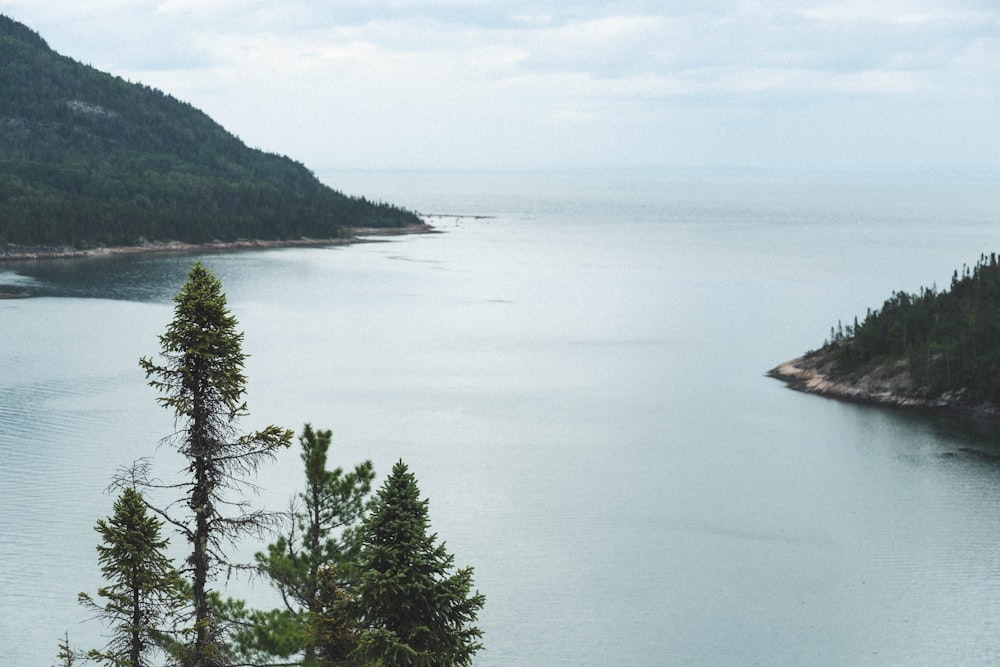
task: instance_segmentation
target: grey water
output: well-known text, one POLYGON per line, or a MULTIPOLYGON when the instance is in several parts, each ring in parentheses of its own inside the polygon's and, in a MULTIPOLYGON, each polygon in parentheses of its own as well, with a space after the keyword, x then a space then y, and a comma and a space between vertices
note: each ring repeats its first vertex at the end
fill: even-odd
MULTIPOLYGON (((991 178, 927 173, 823 174, 648 171, 522 173, 322 172, 320 177, 340 189, 420 210, 442 232, 341 247, 0 264, 0 292, 29 295, 0 301, 0 651, 9 665, 52 665, 64 631, 77 646, 99 645, 101 629, 76 602, 76 594, 99 586, 93 523, 110 512, 113 498, 104 491, 117 468, 150 455, 163 479, 174 477, 181 464, 158 442, 174 428, 136 362, 158 351, 157 337, 171 317, 171 299, 196 257, 219 276, 246 337, 250 429, 274 422, 298 430, 304 422, 334 430, 334 466, 372 459, 381 478, 402 457, 427 495, 434 529, 461 565, 471 565, 487 603, 478 620, 486 642, 477 665, 985 665, 1000 662, 1000 428, 848 404, 796 393, 764 376, 768 368, 821 344, 832 326, 880 305, 892 291, 947 286, 953 271, 996 248, 1000 190, 991 178)), ((301 482, 297 451, 287 451, 255 477, 261 505, 282 510, 301 482)), ((265 605, 271 595, 261 582, 231 582, 231 589, 265 605)))

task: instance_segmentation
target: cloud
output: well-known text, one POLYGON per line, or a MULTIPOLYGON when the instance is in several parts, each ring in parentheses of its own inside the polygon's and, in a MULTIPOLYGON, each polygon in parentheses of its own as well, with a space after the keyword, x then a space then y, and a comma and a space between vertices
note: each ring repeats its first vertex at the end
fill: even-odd
POLYGON ((797 10, 802 16, 819 21, 834 23, 877 23, 906 26, 948 23, 956 21, 966 22, 977 21, 990 14, 970 9, 966 9, 953 3, 929 2, 921 2, 917 0, 883 0, 876 2, 861 0, 848 0, 840 2, 810 7, 797 10))
MULTIPOLYGON (((350 164, 387 165, 518 163, 529 156, 538 163, 575 164, 581 159, 650 162, 686 147, 707 163, 728 153, 714 135, 754 146, 729 153, 762 156, 774 129, 761 118, 780 118, 791 134, 775 144, 787 147, 787 160, 823 160, 819 138, 802 136, 811 127, 830 127, 870 137, 889 111, 919 109, 925 131, 936 123, 985 122, 988 138, 1000 133, 987 111, 1000 103, 1000 10, 985 2, 862 1, 783 3, 709 0, 665 3, 652 0, 595 0, 543 5, 525 0, 293 0, 93 0, 89 2, 0 0, 0 10, 28 23, 60 51, 130 79, 146 82, 201 107, 251 144, 286 153, 317 167, 350 164), (809 154, 793 155, 794 145, 813 145, 809 154)), ((979 141, 976 154, 988 154, 990 141, 979 141)), ((859 162, 866 159, 863 144, 855 148, 859 162)), ((830 153, 844 160, 844 148, 830 153)))

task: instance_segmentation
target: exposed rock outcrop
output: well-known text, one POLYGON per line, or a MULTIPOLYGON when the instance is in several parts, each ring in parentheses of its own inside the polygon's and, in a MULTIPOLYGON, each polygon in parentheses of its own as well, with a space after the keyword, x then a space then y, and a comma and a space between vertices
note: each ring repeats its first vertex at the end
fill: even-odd
POLYGON ((942 412, 965 416, 994 419, 1000 418, 1000 406, 989 404, 971 404, 965 400, 965 390, 951 391, 936 395, 925 388, 915 387, 905 361, 900 361, 888 366, 879 366, 856 376, 840 376, 835 371, 835 361, 831 352, 825 348, 785 362, 770 370, 767 375, 785 382, 790 388, 800 391, 858 403, 942 412))

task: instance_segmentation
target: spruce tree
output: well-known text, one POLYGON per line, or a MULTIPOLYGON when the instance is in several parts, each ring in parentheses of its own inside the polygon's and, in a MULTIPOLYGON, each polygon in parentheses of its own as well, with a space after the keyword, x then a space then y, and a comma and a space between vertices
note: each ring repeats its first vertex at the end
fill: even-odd
POLYGON ((159 403, 173 412, 180 427, 170 442, 186 460, 188 479, 174 487, 182 489, 186 513, 179 517, 166 510, 159 511, 182 533, 192 547, 184 572, 189 575, 193 609, 193 641, 183 660, 186 667, 211 667, 225 663, 220 626, 211 609, 211 581, 220 568, 230 565, 224 551, 233 541, 248 534, 260 535, 271 519, 265 512, 250 510, 244 493, 253 486, 247 479, 280 446, 289 446, 293 433, 272 425, 254 433, 241 435, 237 428, 238 419, 246 415, 243 334, 237 331, 237 319, 229 312, 220 281, 198 262, 190 270, 187 280, 175 298, 174 318, 160 337, 162 365, 144 357, 140 361, 150 385, 160 391, 159 403))
POLYGON ((79 594, 80 602, 98 613, 112 628, 111 640, 103 650, 92 649, 86 656, 100 663, 120 667, 140 667, 149 664, 149 657, 158 647, 157 638, 164 634, 166 625, 183 602, 182 584, 171 561, 164 552, 168 541, 159 534, 163 523, 147 513, 147 507, 140 493, 132 488, 126 488, 115 502, 113 516, 98 521, 95 529, 102 536, 102 543, 97 546, 99 566, 108 585, 98 588, 99 602, 84 592, 79 594))
POLYGON ((464 568, 451 573, 454 558, 434 534, 429 534, 428 500, 421 498, 415 477, 400 460, 377 494, 366 522, 359 564, 361 574, 353 599, 344 605, 356 615, 363 629, 358 654, 366 661, 390 667, 401 665, 470 665, 474 654, 481 649, 481 631, 472 625, 485 602, 484 595, 472 592, 472 568, 464 568))
POLYGON ((71 648, 68 637, 68 631, 64 633, 64 638, 59 641, 57 657, 60 661, 58 667, 73 667, 78 657, 78 652, 71 648))

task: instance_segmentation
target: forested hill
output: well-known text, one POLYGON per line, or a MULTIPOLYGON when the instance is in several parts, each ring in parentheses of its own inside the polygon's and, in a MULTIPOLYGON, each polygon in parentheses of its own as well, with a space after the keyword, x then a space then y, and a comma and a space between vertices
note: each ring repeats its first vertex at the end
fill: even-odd
POLYGON ((66 245, 83 248, 99 245, 133 245, 148 241, 190 242, 313 238, 328 239, 343 235, 347 227, 397 227, 420 222, 414 214, 394 206, 349 197, 322 184, 306 167, 290 159, 249 148, 201 111, 158 90, 104 73, 52 51, 42 37, 22 24, 0 14, 0 253, 4 247, 66 245))
POLYGON ((803 390, 868 402, 952 409, 984 416, 1000 417, 1000 258, 994 253, 981 256, 975 266, 955 271, 948 289, 923 288, 917 293, 896 292, 877 310, 869 310, 863 321, 834 328, 829 341, 819 350, 779 366, 770 373, 803 390))

